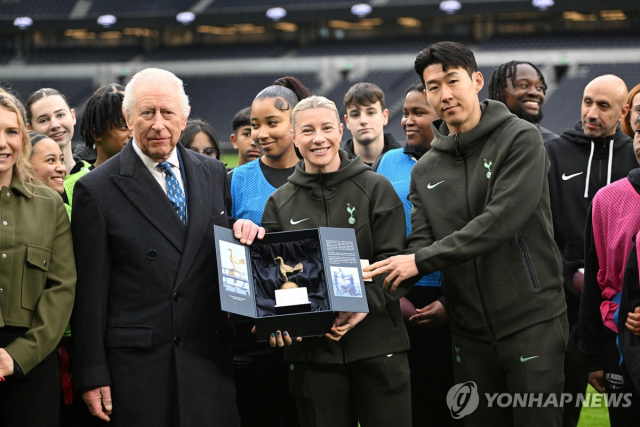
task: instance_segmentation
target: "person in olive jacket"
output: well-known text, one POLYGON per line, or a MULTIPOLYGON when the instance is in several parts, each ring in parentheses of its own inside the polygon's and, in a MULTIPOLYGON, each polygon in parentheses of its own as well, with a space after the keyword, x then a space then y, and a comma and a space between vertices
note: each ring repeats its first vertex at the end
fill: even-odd
MULTIPOLYGON (((296 401, 302 426, 347 426, 355 420, 366 426, 411 426, 411 403, 408 359, 409 339, 400 313, 399 300, 407 291, 405 287, 393 294, 382 288, 382 278, 365 285, 369 313, 339 313, 328 336, 293 342, 287 331, 272 338, 271 345, 285 346, 285 360, 291 363, 289 377, 290 390, 296 401)), ((324 97, 315 96, 299 101, 292 114, 294 141, 303 158, 285 184, 272 194, 265 207, 262 223, 268 232, 298 230, 324 226, 355 229, 360 258, 377 261, 399 252, 404 248, 405 226, 403 205, 387 178, 375 173, 358 157, 350 160, 346 152, 340 149, 342 126, 334 103, 324 97)))
POLYGON ((59 370, 55 350, 69 320, 74 301, 76 274, 69 220, 60 195, 37 182, 29 161, 31 143, 24 123, 24 109, 14 97, 0 89, 0 367, 0 425, 55 425, 59 422, 60 396, 59 370))
POLYGON ((533 125, 511 114, 503 103, 491 100, 480 102, 477 95, 484 83, 473 54, 466 46, 451 42, 440 42, 418 53, 414 68, 425 84, 427 99, 441 119, 432 123, 434 138, 431 148, 412 169, 410 189, 412 232, 408 239, 406 255, 395 256, 365 268, 375 274, 388 273, 385 284, 394 288, 397 282, 441 270, 443 293, 450 305, 455 382, 467 384, 472 381, 479 396, 479 407, 462 419, 464 426, 561 426, 563 407, 532 403, 510 407, 506 410, 489 402, 488 396, 497 393, 534 393, 559 396, 563 389, 563 364, 568 332, 560 253, 554 242, 547 175, 550 167, 540 133, 533 125))

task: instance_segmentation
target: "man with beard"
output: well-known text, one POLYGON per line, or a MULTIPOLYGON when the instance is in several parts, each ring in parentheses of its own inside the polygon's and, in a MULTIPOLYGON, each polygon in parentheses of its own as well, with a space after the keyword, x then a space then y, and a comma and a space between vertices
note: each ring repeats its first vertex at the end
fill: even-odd
MULTIPOLYGON (((578 346, 579 337, 578 316, 581 295, 585 246, 584 239, 585 221, 593 198, 600 188, 626 177, 637 165, 633 150, 633 141, 617 126, 625 117, 629 108, 627 101, 627 87, 619 77, 612 75, 603 75, 590 82, 584 89, 580 119, 573 128, 568 129, 559 137, 545 143, 551 165, 548 175, 555 240, 562 254, 564 284, 570 329, 570 336, 565 357, 565 393, 584 393, 587 385, 588 365, 578 346)), ((565 408, 563 426, 576 426, 580 415, 580 405, 569 405, 565 408)))
POLYGON ((489 84, 489 98, 503 102, 513 114, 535 125, 540 130, 544 143, 559 136, 538 124, 543 118, 542 108, 547 87, 544 77, 538 68, 530 62, 512 61, 501 65, 494 71, 489 84))

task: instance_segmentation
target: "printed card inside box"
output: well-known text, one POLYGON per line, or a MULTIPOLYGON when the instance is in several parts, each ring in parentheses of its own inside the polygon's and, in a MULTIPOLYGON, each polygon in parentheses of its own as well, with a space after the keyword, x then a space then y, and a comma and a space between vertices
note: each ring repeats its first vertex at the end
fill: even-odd
POLYGON ((358 312, 368 312, 368 308, 354 230, 350 229, 324 228, 286 232, 270 233, 250 246, 240 244, 231 230, 215 226, 220 296, 223 310, 256 319, 256 334, 258 341, 266 341, 275 330, 288 331, 290 335, 303 337, 324 335, 331 327, 335 312, 341 311, 358 312), (276 292, 279 300, 285 301, 276 306, 276 292), (303 291, 303 287, 306 291, 306 299, 303 291))

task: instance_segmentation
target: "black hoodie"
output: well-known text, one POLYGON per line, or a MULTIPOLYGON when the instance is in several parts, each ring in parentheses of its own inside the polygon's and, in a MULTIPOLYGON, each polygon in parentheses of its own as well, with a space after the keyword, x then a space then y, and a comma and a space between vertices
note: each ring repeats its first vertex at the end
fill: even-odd
POLYGON ((545 144, 551 164, 549 172, 549 188, 554 230, 554 238, 563 258, 563 276, 568 308, 568 317, 570 322, 577 322, 580 296, 573 287, 573 275, 577 269, 584 267, 584 238, 585 222, 591 201, 599 189, 610 183, 626 177, 630 171, 638 166, 633 150, 633 141, 618 128, 615 134, 609 137, 592 139, 584 134, 582 124, 579 120, 573 129, 567 129, 559 138, 549 141, 545 144))

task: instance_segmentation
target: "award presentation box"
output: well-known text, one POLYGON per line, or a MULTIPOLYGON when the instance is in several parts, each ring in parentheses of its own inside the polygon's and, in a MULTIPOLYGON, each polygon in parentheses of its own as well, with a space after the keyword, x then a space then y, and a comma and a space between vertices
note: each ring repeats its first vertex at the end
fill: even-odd
POLYGON ((257 240, 250 246, 240 244, 230 229, 214 226, 220 297, 222 310, 255 319, 257 341, 267 341, 276 330, 286 331, 293 337, 321 336, 330 331, 336 312, 369 312, 355 233, 353 229, 321 227, 317 229, 270 233, 266 234, 262 240, 257 240), (294 282, 297 289, 280 289, 285 282, 294 282))

